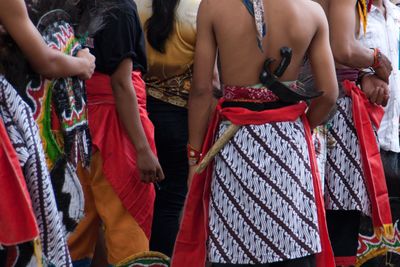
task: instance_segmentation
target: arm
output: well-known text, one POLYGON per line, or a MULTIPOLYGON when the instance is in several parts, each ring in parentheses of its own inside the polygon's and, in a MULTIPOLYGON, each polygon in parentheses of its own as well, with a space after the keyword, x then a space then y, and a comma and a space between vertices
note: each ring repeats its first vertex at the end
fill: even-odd
POLYGON ((355 31, 357 24, 356 6, 357 0, 332 0, 330 2, 328 15, 330 31, 330 39, 334 57, 336 62, 343 65, 356 68, 366 68, 370 66, 374 63, 374 56, 372 50, 363 46, 356 38, 355 31))
POLYGON ((111 76, 111 82, 118 115, 128 134, 130 140, 136 149, 137 157, 137 166, 139 170, 142 181, 147 182, 153 182, 164 179, 164 175, 156 157, 152 151, 147 140, 140 118, 138 104, 135 91, 131 80, 132 64, 132 60, 129 58, 125 58, 118 66, 115 72, 111 76))
POLYGON ((20 48, 28 60, 35 71, 47 77, 58 77, 79 76, 83 79, 89 79, 94 70, 94 57, 86 50, 80 51, 77 57, 67 56, 60 52, 50 48, 46 45, 41 36, 29 18, 27 12, 24 1, 22 0, 0 0, 0 21, 11 36, 20 48))
POLYGON ((309 56, 314 76, 316 88, 317 88, 323 91, 323 95, 312 101, 307 113, 311 128, 315 127, 322 123, 328 116, 335 104, 338 94, 338 83, 336 77, 335 67, 331 48, 329 42, 329 33, 328 24, 322 8, 318 7, 319 11, 317 18, 318 20, 318 28, 309 48, 309 56))
POLYGON ((208 7, 211 5, 207 0, 201 2, 198 13, 197 22, 197 37, 194 61, 194 70, 192 87, 190 92, 189 101, 189 142, 194 149, 201 151, 202 146, 208 123, 210 114, 210 106, 213 100, 213 94, 212 96, 213 86, 214 68, 216 60, 216 44, 211 19, 212 8, 208 7))
MULTIPOLYGON (((373 50, 365 47, 356 39, 355 32, 358 17, 356 11, 356 0, 331 0, 329 3, 329 9, 328 16, 330 31, 330 38, 333 54, 336 62, 343 65, 354 68, 366 68, 372 66, 374 63, 374 54, 373 50)), ((391 71, 391 64, 386 56, 382 55, 382 66, 376 69, 375 70, 379 78, 387 82, 391 71)))

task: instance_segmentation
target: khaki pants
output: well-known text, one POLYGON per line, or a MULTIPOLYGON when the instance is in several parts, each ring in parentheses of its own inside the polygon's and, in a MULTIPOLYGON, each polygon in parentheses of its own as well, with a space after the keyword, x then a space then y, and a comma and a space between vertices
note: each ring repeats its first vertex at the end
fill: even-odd
POLYGON ((93 155, 89 171, 79 167, 78 172, 83 189, 85 198, 85 216, 81 221, 76 229, 69 237, 68 243, 73 261, 93 258, 94 251, 97 239, 99 227, 104 224, 104 233, 107 250, 107 256, 109 264, 116 264, 133 255, 149 250, 149 242, 144 232, 127 210, 123 207, 122 203, 107 180, 102 171, 103 162, 100 153, 98 151, 93 155))

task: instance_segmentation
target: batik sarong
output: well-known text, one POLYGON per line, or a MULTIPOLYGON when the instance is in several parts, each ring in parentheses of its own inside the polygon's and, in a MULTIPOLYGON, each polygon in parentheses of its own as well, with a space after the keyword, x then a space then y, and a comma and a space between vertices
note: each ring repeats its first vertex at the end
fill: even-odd
MULTIPOLYGON (((226 98, 222 98, 219 103, 208 131, 203 148, 203 156, 209 150, 215 137, 220 136, 227 126, 222 118, 236 125, 242 125, 236 134, 218 154, 214 161, 200 174, 195 175, 189 192, 180 229, 171 263, 173 267, 188 266, 197 267, 204 266, 207 255, 210 262, 255 264, 274 262, 317 254, 318 267, 334 266, 332 253, 327 235, 321 190, 309 126, 304 114, 306 107, 305 103, 257 112, 243 108, 233 107, 221 108, 226 98)), ((270 100, 271 94, 262 89, 262 94, 270 100)), ((250 88, 247 92, 251 95, 253 90, 250 88)))
POLYGON ((337 102, 337 112, 330 122, 331 126, 328 132, 328 137, 336 144, 328 149, 328 153, 326 169, 326 175, 325 198, 326 208, 330 210, 355 210, 360 211, 366 215, 371 215, 371 207, 362 168, 360 147, 354 123, 352 111, 352 100, 348 97, 342 97, 337 102))
POLYGON ((65 231, 60 219, 48 170, 46 164, 42 144, 39 135, 39 131, 32 115, 31 110, 28 106, 19 96, 15 90, 4 78, 0 76, 0 115, 4 123, 11 141, 17 153, 25 178, 32 202, 34 212, 40 233, 40 239, 46 263, 56 266, 72 266, 70 257, 65 239, 65 231))
MULTIPOLYGON (((215 263, 258 264, 269 263, 299 258, 319 253, 321 249, 313 184, 307 144, 302 121, 298 119, 293 122, 281 122, 257 125, 243 126, 215 158, 209 210, 209 228, 208 251, 209 261, 215 263)), ((221 135, 228 127, 226 123, 221 123, 217 137, 221 135)))

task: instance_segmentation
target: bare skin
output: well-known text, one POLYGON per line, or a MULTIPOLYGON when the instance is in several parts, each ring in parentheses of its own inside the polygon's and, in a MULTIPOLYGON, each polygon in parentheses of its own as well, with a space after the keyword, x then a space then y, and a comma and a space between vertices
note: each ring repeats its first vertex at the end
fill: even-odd
POLYGON ((132 60, 128 58, 122 61, 116 70, 111 76, 111 82, 115 101, 119 117, 127 132, 130 140, 136 149, 137 157, 137 166, 139 170, 141 181, 148 183, 160 181, 164 179, 164 175, 158 160, 152 151, 147 140, 140 118, 137 97, 131 80, 132 64, 132 60))
POLYGON ((335 103, 338 93, 338 87, 335 72, 334 62, 329 42, 329 33, 326 18, 322 8, 311 1, 303 0, 294 1, 290 0, 264 0, 265 10, 265 20, 268 26, 267 35, 263 43, 264 52, 260 51, 257 45, 254 19, 249 13, 241 1, 221 0, 203 0, 199 9, 197 27, 197 39, 194 68, 193 86, 190 93, 189 110, 189 143, 196 149, 200 150, 202 145, 210 113, 209 107, 212 97, 212 84, 213 70, 217 48, 220 56, 222 81, 228 85, 253 85, 259 83, 259 75, 266 58, 270 57, 280 59, 279 51, 282 46, 287 46, 293 48, 293 55, 292 62, 281 79, 283 81, 292 81, 297 79, 305 54, 309 56, 317 85, 325 94, 313 101, 307 113, 312 128, 317 126, 325 120, 335 103), (308 16, 304 15, 306 9, 308 16))
POLYGON ((43 40, 40 34, 32 23, 28 16, 25 4, 23 0, 0 0, 0 23, 4 28, 0 32, 6 30, 17 44, 27 58, 34 70, 38 73, 50 78, 54 78, 74 76, 78 76, 82 79, 89 79, 93 74, 95 66, 95 60, 94 56, 90 54, 88 49, 84 49, 78 52, 77 57, 67 56, 60 52, 52 49, 47 46, 43 40))
MULTIPOLYGON (((315 0, 322 5, 328 17, 330 32, 330 39, 334 57, 337 68, 369 68, 374 62, 374 54, 373 50, 363 46, 357 39, 356 37, 361 29, 358 14, 356 8, 357 0, 315 0)), ((384 55, 382 55, 382 66, 375 70, 376 74, 375 76, 365 76, 364 79, 368 80, 378 78, 387 83, 392 69, 389 59, 384 55)), ((373 81, 365 81, 362 89, 370 100, 375 99, 374 94, 383 94, 376 99, 384 99, 380 102, 373 102, 373 103, 385 105, 388 99, 388 91, 375 88, 366 88, 365 86, 371 86, 376 83, 373 81), (379 92, 374 92, 376 90, 379 92)))

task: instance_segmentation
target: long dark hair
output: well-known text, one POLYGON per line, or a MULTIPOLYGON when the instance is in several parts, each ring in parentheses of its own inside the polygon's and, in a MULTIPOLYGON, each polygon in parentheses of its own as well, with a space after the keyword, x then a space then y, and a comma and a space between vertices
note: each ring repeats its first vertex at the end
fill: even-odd
POLYGON ((162 53, 165 53, 165 44, 171 33, 173 29, 175 18, 175 10, 180 0, 152 0, 152 15, 146 23, 147 39, 150 45, 156 50, 162 53))

